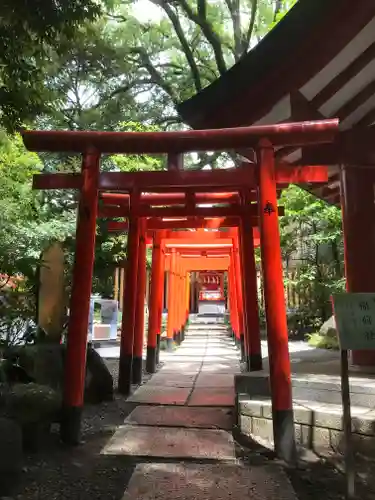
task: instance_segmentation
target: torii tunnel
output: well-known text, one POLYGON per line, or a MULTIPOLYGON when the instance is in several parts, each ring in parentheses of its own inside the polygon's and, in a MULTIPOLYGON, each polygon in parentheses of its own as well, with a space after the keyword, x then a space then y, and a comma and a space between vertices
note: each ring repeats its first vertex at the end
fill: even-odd
POLYGON ((326 182, 328 174, 325 166, 300 166, 276 162, 275 147, 328 143, 333 141, 338 128, 337 119, 228 129, 174 132, 138 133, 39 131, 26 131, 22 133, 25 146, 32 151, 69 152, 83 153, 81 173, 34 175, 34 189, 76 189, 80 191, 77 218, 75 259, 73 274, 67 342, 61 435, 64 442, 76 445, 79 441, 84 389, 89 309, 95 251, 96 223, 98 217, 122 219, 109 223, 111 230, 128 231, 127 260, 123 301, 118 389, 124 395, 130 395, 132 381, 139 382, 141 377, 144 319, 144 292, 146 277, 146 239, 152 239, 153 248, 147 354, 147 369, 152 372, 156 370, 161 324, 164 269, 169 269, 169 279, 167 339, 169 343, 183 341, 188 312, 189 272, 195 270, 222 270, 228 272, 230 313, 231 325, 237 342, 242 343, 242 354, 249 370, 262 370, 254 247, 260 245, 263 278, 272 397, 275 449, 278 455, 288 459, 294 453, 292 396, 286 313, 278 219, 283 207, 277 207, 278 192, 290 183, 301 184, 326 182), (202 151, 244 151, 252 148, 256 153, 254 162, 230 169, 196 171, 183 169, 183 153, 202 151), (104 154, 166 154, 168 169, 163 171, 116 172, 100 172, 100 157, 104 154), (205 228, 221 230, 206 233, 205 228))

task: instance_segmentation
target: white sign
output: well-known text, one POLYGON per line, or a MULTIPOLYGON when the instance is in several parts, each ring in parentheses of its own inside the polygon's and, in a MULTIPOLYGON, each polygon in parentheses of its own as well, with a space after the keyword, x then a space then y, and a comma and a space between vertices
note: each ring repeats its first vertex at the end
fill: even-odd
POLYGON ((370 350, 375 349, 375 293, 342 293, 333 295, 332 299, 337 331, 339 340, 341 350, 370 350))

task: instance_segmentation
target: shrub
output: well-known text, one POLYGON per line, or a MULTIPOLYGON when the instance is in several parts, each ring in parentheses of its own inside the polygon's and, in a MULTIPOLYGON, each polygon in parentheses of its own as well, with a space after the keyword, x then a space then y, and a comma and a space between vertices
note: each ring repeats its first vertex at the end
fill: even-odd
POLYGON ((323 334, 318 332, 311 334, 307 335, 308 340, 308 344, 314 347, 322 349, 328 349, 339 350, 339 345, 338 340, 336 335, 327 334, 323 334))

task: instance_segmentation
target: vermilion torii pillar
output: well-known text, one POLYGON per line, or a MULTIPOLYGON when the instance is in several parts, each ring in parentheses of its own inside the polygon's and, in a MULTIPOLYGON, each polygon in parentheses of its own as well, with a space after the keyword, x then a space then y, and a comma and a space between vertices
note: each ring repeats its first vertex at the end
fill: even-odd
POLYGON ((234 240, 233 262, 234 266, 234 284, 236 288, 236 302, 238 313, 238 326, 239 330, 238 332, 240 344, 241 354, 241 360, 245 361, 246 357, 245 346, 245 321, 243 305, 244 304, 243 299, 242 274, 240 254, 239 255, 238 235, 234 240))
POLYGON ((79 199, 76 238, 75 260, 74 264, 68 329, 63 400, 63 409, 60 432, 63 442, 74 445, 79 443, 80 437, 81 414, 84 401, 84 394, 86 370, 85 362, 86 358, 88 324, 95 249, 96 221, 98 201, 98 188, 100 155, 98 151, 92 149, 83 154, 82 170, 83 182, 79 199))
POLYGON ((238 301, 239 301, 237 288, 236 284, 235 255, 235 250, 233 249, 231 250, 230 269, 229 267, 230 283, 231 300, 230 311, 231 323, 233 330, 233 334, 234 340, 237 346, 240 346, 240 327, 239 310, 238 301))
POLYGON ((175 287, 174 305, 175 307, 175 317, 174 340, 178 346, 181 342, 181 335, 180 331, 181 327, 180 322, 181 324, 181 278, 182 280, 181 271, 181 259, 179 254, 177 252, 176 264, 175 287))
MULTIPOLYGON (((127 261, 125 283, 125 288, 123 296, 123 302, 121 332, 118 389, 121 394, 125 395, 129 395, 131 391, 132 377, 133 348, 135 321, 135 315, 137 300, 137 296, 136 292, 137 288, 139 242, 141 227, 141 218, 134 216, 129 216, 129 226, 127 248, 127 261)), ((138 193, 134 193, 131 199, 131 208, 135 211, 139 200, 138 193)))
POLYGON ((244 292, 244 305, 246 321, 247 335, 247 344, 246 360, 249 371, 257 371, 262 369, 262 360, 260 331, 258 301, 257 282, 257 276, 255 260, 254 245, 253 228, 251 222, 247 216, 241 218, 240 234, 243 276, 244 292))
POLYGON ((151 286, 149 304, 148 342, 147 347, 146 370, 150 373, 155 373, 157 364, 158 357, 157 356, 160 343, 162 309, 163 303, 164 277, 164 268, 162 244, 162 239, 163 235, 160 231, 156 231, 154 235, 153 245, 151 279, 151 286))
POLYGON ((264 293, 268 346, 272 403, 273 426, 275 451, 278 456, 288 461, 294 461, 296 454, 292 397, 291 375, 288 342, 288 334, 280 241, 277 208, 277 198, 273 146, 267 141, 263 139, 260 143, 259 187, 259 214, 261 234, 261 252, 264 286, 264 293))
MULTIPOLYGON (((344 166, 341 170, 341 197, 344 237, 345 269, 347 291, 353 293, 365 292, 370 293, 375 292, 375 205, 374 196, 375 174, 374 169, 348 167, 344 166), (364 235, 368 235, 367 239, 364 235)), ((375 350, 366 350, 364 351, 352 351, 352 363, 364 369, 368 367, 375 368, 375 350)))
POLYGON ((177 256, 176 248, 172 248, 171 253, 171 260, 168 278, 168 299, 167 334, 167 351, 172 353, 173 349, 173 344, 175 336, 176 320, 176 310, 175 306, 176 290, 176 278, 177 256))
POLYGON ((158 306, 158 310, 157 327, 158 325, 157 334, 157 346, 156 359, 156 363, 159 364, 160 356, 160 345, 162 329, 162 321, 164 308, 165 296, 164 298, 165 290, 165 286, 164 288, 165 282, 165 254, 164 245, 165 244, 161 243, 162 252, 161 257, 161 261, 159 281, 161 288, 161 292, 159 298, 158 306))
POLYGON ((139 384, 142 382, 143 366, 143 355, 144 333, 144 314, 146 283, 146 279, 147 275, 146 270, 146 219, 140 219, 140 232, 138 256, 138 272, 136 294, 136 310, 135 317, 134 340, 133 349, 132 372, 132 380, 133 384, 139 384))

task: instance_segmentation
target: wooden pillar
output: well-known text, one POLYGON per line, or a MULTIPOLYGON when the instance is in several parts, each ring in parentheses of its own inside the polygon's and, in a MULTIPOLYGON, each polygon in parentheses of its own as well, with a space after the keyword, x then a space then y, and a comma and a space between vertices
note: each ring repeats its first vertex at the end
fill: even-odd
POLYGON ((147 348, 146 369, 149 373, 155 373, 157 364, 157 344, 158 328, 160 331, 160 324, 158 325, 160 304, 164 286, 164 273, 161 272, 162 262, 162 250, 161 246, 162 240, 160 231, 154 232, 152 258, 151 280, 151 284, 149 306, 148 340, 147 348))
POLYGON ((143 364, 144 329, 145 298, 146 286, 146 221, 143 217, 140 221, 139 246, 138 255, 138 272, 136 294, 136 309, 135 316, 134 339, 132 369, 132 380, 133 384, 139 384, 142 382, 143 364))
MULTIPOLYGON (((375 215, 374 192, 375 175, 374 170, 364 168, 342 167, 341 174, 341 195, 344 237, 346 286, 348 292, 356 293, 365 292, 375 293, 375 215)), ((353 351, 351 355, 353 364, 359 367, 375 367, 375 350, 364 350, 362 351, 353 351)))
POLYGON ((244 302, 246 323, 245 328, 246 340, 245 345, 247 350, 245 354, 247 364, 249 371, 255 371, 262 370, 262 360, 260 331, 258 301, 257 294, 257 277, 255 260, 253 228, 249 217, 246 216, 242 218, 240 231, 241 237, 241 250, 243 275, 244 293, 244 302))
POLYGON ((160 344, 161 336, 163 329, 163 316, 165 299, 164 294, 165 296, 166 284, 165 286, 166 281, 165 264, 165 254, 164 245, 162 241, 161 246, 161 263, 159 281, 160 279, 161 292, 158 298, 158 307, 157 330, 157 344, 156 361, 157 365, 159 364, 160 352, 160 344))
POLYGON ((230 263, 228 271, 228 291, 229 313, 229 317, 231 328, 231 335, 234 340, 235 340, 236 335, 235 330, 234 305, 233 298, 233 291, 232 270, 232 263, 230 263))
POLYGON ((239 314, 237 302, 238 302, 238 296, 236 284, 235 273, 235 253, 234 249, 231 250, 230 269, 230 281, 231 299, 232 297, 231 304, 231 322, 234 335, 233 336, 235 342, 237 346, 240 346, 240 335, 239 314))
POLYGON ((174 300, 175 314, 175 323, 173 336, 176 345, 179 345, 181 341, 181 258, 178 252, 176 255, 176 263, 175 286, 174 300))
POLYGON ((90 302, 95 251, 96 222, 98 201, 98 188, 100 155, 96 150, 86 152, 83 156, 82 171, 83 182, 79 200, 76 234, 76 245, 72 284, 65 364, 65 372, 63 398, 63 408, 60 432, 62 440, 67 444, 75 445, 79 443, 80 439, 81 417, 84 399, 87 342, 90 302))
POLYGON ((122 261, 121 264, 121 266, 119 270, 120 272, 120 278, 119 297, 119 308, 122 312, 123 299, 124 289, 125 275, 125 271, 126 261, 122 261))
MULTIPOLYGON (((131 391, 132 377, 132 365, 135 319, 136 301, 137 297, 136 293, 137 287, 138 263, 139 240, 140 230, 140 220, 135 214, 131 214, 129 218, 129 223, 127 249, 127 262, 125 278, 125 288, 123 298, 121 336, 119 370, 118 390, 122 394, 129 395, 131 391)), ((131 207, 139 202, 133 193, 131 196, 131 207)))
POLYGON ((190 308, 190 298, 191 278, 191 274, 192 273, 188 272, 186 274, 186 299, 185 303, 186 319, 186 324, 189 320, 190 308))
POLYGON ((119 301, 119 274, 120 270, 117 266, 115 269, 114 276, 114 300, 119 301))
POLYGON ((236 291, 236 303, 238 312, 239 342, 240 340, 239 346, 241 350, 241 360, 245 362, 245 321, 243 305, 242 273, 240 256, 239 254, 239 250, 238 233, 235 239, 234 237, 234 275, 236 291))
POLYGON ((194 314, 195 314, 195 304, 194 297, 196 282, 196 272, 192 272, 191 275, 190 297, 190 312, 194 314))
POLYGON ((270 382, 272 394, 272 408, 275 451, 277 456, 287 461, 294 461, 296 452, 295 443, 292 398, 291 373, 288 345, 288 335, 280 242, 278 219, 274 156, 274 151, 270 143, 266 140, 261 142, 259 174, 259 215, 261 234, 261 245, 267 331, 270 373, 270 382))
POLYGON ((176 269, 177 257, 176 248, 171 248, 170 265, 168 281, 168 307, 167 330, 167 351, 172 352, 173 350, 174 337, 175 325, 175 304, 176 282, 176 269))

